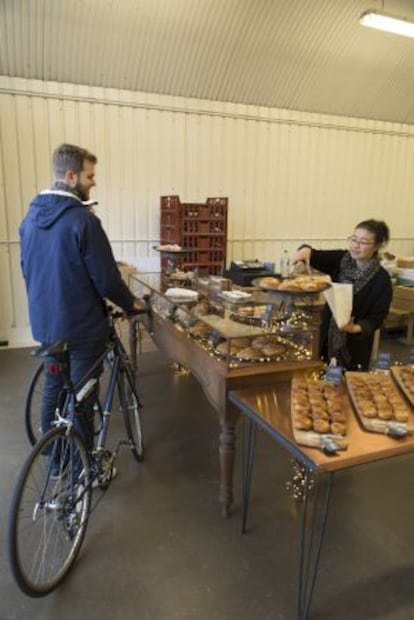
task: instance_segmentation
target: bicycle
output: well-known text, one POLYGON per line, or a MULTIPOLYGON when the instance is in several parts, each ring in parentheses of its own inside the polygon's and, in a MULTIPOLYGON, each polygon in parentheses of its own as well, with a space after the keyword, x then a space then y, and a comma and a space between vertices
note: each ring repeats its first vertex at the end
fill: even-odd
MULTIPOLYGON (((44 365, 42 361, 33 374, 30 380, 26 395, 24 410, 24 420, 26 433, 30 444, 34 446, 42 435, 41 418, 41 413, 45 379, 44 372, 44 365)), ((94 404, 95 416, 100 422, 96 425, 95 434, 99 435, 103 421, 103 412, 99 400, 94 404)), ((110 373, 110 359, 106 365, 106 360, 103 361, 110 373)), ((102 374, 99 381, 102 382, 102 374)))
MULTIPOLYGON (((75 385, 71 382, 69 370, 67 343, 59 342, 47 347, 38 347, 37 356, 52 356, 62 377, 64 397, 60 398, 55 416, 54 427, 39 438, 25 461, 15 486, 10 509, 8 533, 8 552, 13 575, 21 590, 29 596, 36 597, 47 595, 59 585, 69 572, 80 550, 86 531, 91 509, 92 488, 98 487, 105 492, 111 483, 114 463, 121 446, 127 444, 135 460, 142 461, 144 449, 141 415, 142 404, 136 390, 132 365, 116 331, 115 323, 124 313, 109 309, 110 337, 106 350, 99 356, 86 375, 75 385), (93 452, 88 454, 83 438, 76 428, 75 417, 83 401, 96 387, 96 373, 105 360, 110 366, 110 375, 103 400, 98 397, 103 413, 103 421, 93 452), (118 393, 127 439, 119 439, 111 452, 106 446, 110 417, 116 389, 118 393)), ((149 318, 151 330, 151 314, 149 299, 145 298, 146 307, 133 314, 146 314, 149 318)))

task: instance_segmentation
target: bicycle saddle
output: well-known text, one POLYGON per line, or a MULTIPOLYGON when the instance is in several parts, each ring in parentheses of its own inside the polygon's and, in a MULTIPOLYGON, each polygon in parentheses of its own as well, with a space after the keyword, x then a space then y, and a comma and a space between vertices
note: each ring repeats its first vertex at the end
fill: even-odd
POLYGON ((61 356, 66 352, 67 348, 67 341, 58 341, 50 345, 43 345, 35 349, 32 354, 37 357, 46 357, 50 356, 53 357, 57 357, 61 356))

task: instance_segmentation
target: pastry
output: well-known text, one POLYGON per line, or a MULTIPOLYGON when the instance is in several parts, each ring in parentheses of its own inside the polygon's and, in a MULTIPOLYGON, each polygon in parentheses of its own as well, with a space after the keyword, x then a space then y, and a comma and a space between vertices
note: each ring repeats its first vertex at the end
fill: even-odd
POLYGON ((292 423, 295 429, 306 431, 313 431, 320 434, 332 433, 339 435, 346 435, 346 413, 342 410, 341 395, 337 388, 331 384, 318 380, 306 379, 302 377, 296 377, 292 380, 291 393, 292 423))
POLYGON ((318 433, 329 433, 330 429, 330 426, 329 421, 322 419, 314 419, 313 422, 313 430, 318 433))
POLYGON ((260 350, 253 347, 247 347, 242 349, 237 352, 237 357, 241 359, 250 361, 252 360, 256 360, 261 357, 260 356, 260 350))
POLYGON ((275 356, 282 355, 286 352, 286 346, 280 343, 275 343, 273 344, 268 344, 262 347, 262 350, 265 355, 269 357, 275 356))
POLYGON ((345 435, 346 433, 346 426, 345 422, 339 422, 336 421, 331 423, 331 433, 334 434, 345 435))
POLYGON ((266 345, 269 344, 269 338, 265 336, 256 336, 251 342, 251 346, 255 348, 261 348, 261 347, 266 345))
POLYGON ((222 341, 217 345, 215 349, 219 354, 224 355, 228 355, 229 352, 230 354, 231 355, 237 355, 240 349, 239 347, 232 342, 229 347, 229 342, 227 341, 222 341))
POLYGON ((399 408, 394 408, 394 417, 397 422, 403 423, 408 422, 409 417, 408 410, 402 407, 397 407, 399 408))
POLYGON ((210 330, 206 324, 199 322, 198 322, 191 326, 188 330, 188 331, 192 336, 197 337, 201 337, 206 336, 208 335, 210 330))
POLYGON ((293 419, 293 422, 296 429, 301 430, 308 430, 308 431, 313 429, 313 424, 312 420, 309 416, 303 415, 295 415, 293 419))
POLYGON ((243 337, 239 337, 241 338, 236 338, 232 340, 232 344, 233 344, 240 349, 248 347, 250 344, 249 338, 243 337))
POLYGON ((260 278, 259 283, 258 282, 259 287, 266 288, 278 289, 279 287, 280 282, 277 278, 273 277, 264 277, 260 278))
POLYGON ((350 376, 347 380, 357 410, 360 415, 372 419, 376 418, 380 420, 387 421, 395 420, 401 423, 407 423, 409 418, 409 413, 390 375, 382 374, 367 374, 361 373, 359 377, 354 376, 350 376))

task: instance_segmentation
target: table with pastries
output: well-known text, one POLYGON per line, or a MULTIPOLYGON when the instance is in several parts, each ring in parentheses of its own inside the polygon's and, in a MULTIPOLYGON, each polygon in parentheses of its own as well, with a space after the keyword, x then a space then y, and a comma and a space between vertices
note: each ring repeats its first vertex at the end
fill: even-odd
POLYGON ((328 515, 335 472, 414 452, 414 366, 409 364, 366 373, 345 373, 345 377, 335 386, 326 380, 297 378, 258 388, 254 387, 232 390, 229 395, 230 402, 245 416, 248 427, 244 449, 243 498, 243 531, 247 530, 247 519, 255 449, 256 429, 261 428, 293 457, 294 468, 293 477, 298 487, 295 492, 302 514, 299 536, 300 550, 298 592, 298 620, 308 620, 328 515), (338 445, 323 442, 329 437, 312 429, 312 415, 314 423, 331 417, 334 421, 330 428, 325 429, 338 445), (325 400, 327 415, 324 411, 322 400, 325 400), (331 394, 337 390, 337 401, 331 394), (342 420, 342 426, 338 426, 338 420, 342 420))

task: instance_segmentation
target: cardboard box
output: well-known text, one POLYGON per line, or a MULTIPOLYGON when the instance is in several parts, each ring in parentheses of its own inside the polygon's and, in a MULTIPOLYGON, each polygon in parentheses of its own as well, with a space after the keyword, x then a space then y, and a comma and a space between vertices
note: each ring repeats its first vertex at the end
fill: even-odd
POLYGON ((409 312, 410 313, 414 312, 414 287, 399 286, 395 286, 393 290, 393 298, 392 302, 391 311, 395 309, 409 312))
POLYGON ((129 278, 131 274, 137 273, 137 270, 135 266, 125 263, 121 261, 117 261, 117 265, 121 274, 122 278, 127 285, 128 287, 129 285, 129 278))

